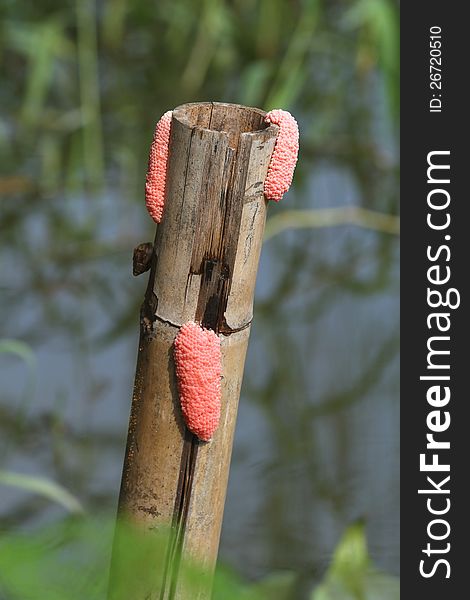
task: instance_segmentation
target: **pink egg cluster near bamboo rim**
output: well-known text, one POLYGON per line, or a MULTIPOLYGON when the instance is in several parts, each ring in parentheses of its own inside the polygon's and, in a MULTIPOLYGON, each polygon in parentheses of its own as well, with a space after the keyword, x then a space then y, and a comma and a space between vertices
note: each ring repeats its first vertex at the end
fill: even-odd
POLYGON ((148 168, 146 177, 145 194, 146 207, 150 215, 155 222, 159 223, 163 216, 165 197, 170 135, 171 129, 172 111, 167 111, 160 119, 156 126, 153 139, 150 150, 148 164, 148 168))
MULTIPOLYGON (((290 187, 298 157, 299 143, 299 132, 296 120, 287 110, 275 109, 266 114, 265 123, 279 125, 279 132, 271 158, 264 184, 264 192, 266 199, 279 202, 290 187)), ((172 111, 167 111, 158 122, 156 126, 150 150, 146 177, 145 194, 146 207, 153 220, 157 223, 161 222, 163 215, 165 199, 170 137, 171 129, 172 111)))
POLYGON ((182 413, 188 429, 203 441, 210 441, 219 424, 221 407, 221 349, 220 340, 214 331, 203 328, 195 322, 189 322, 181 327, 175 339, 174 346, 174 355, 179 396, 182 413))
POLYGON ((266 114, 265 118, 265 122, 269 124, 274 124, 279 126, 279 131, 274 149, 271 157, 267 175, 264 184, 264 192, 266 199, 279 202, 290 187, 298 157, 299 143, 299 132, 297 123, 294 117, 287 111, 279 109, 275 109, 266 114))

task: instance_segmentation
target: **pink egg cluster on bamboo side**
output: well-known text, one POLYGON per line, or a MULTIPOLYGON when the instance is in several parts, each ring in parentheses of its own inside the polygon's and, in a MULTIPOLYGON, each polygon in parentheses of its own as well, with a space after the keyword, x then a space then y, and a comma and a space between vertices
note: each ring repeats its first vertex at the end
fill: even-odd
POLYGON ((157 123, 149 155, 147 175, 146 174, 145 196, 146 206, 150 215, 155 222, 159 223, 162 218, 164 206, 169 144, 172 115, 172 111, 167 111, 157 123))
POLYGON ((183 416, 188 429, 204 441, 209 441, 219 425, 221 402, 221 354, 220 339, 213 331, 203 328, 198 324, 191 321, 182 326, 176 337, 174 344, 174 351, 178 389, 183 416))
POLYGON ((281 200, 285 192, 287 192, 291 184, 297 160, 299 147, 299 132, 297 123, 293 116, 287 111, 276 109, 266 114, 265 121, 270 124, 275 124, 279 126, 279 131, 274 150, 272 154, 266 179, 264 185, 264 193, 266 198, 277 202, 281 200))

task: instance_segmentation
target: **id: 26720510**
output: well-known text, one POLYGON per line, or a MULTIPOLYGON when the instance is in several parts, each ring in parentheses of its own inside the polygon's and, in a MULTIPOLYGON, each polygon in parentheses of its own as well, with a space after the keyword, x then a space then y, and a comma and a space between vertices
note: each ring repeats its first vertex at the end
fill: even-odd
POLYGON ((429 69, 430 87, 432 94, 429 104, 429 111, 433 113, 440 113, 442 109, 442 54, 441 49, 442 43, 441 30, 441 26, 431 26, 430 29, 429 43, 430 51, 429 69))

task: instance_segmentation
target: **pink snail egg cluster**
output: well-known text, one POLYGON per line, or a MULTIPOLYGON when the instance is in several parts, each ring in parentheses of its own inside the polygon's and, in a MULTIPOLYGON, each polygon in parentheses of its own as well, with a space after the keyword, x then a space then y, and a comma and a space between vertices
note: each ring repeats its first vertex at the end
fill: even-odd
POLYGON ((146 174, 145 196, 146 206, 150 215, 157 224, 162 220, 164 206, 169 144, 172 115, 172 111, 167 111, 157 123, 149 155, 147 175, 146 174))
POLYGON ((213 330, 204 329, 198 324, 194 322, 189 322, 182 326, 176 337, 174 344, 174 353, 178 388, 181 407, 183 416, 188 429, 200 439, 207 442, 211 439, 219 424, 221 404, 221 353, 220 340, 213 330))
MULTIPOLYGON (((279 132, 271 158, 266 179, 264 185, 264 195, 269 200, 280 201, 289 188, 291 184, 297 160, 299 145, 299 132, 297 122, 289 112, 276 108, 265 115, 265 122, 269 124, 275 124, 279 126, 279 132)), ((168 160, 172 115, 172 111, 167 111, 157 123, 149 154, 148 166, 145 189, 145 198, 147 210, 154 221, 158 224, 163 217, 168 160)))
POLYGON ((276 109, 266 114, 265 118, 265 122, 269 124, 275 124, 279 126, 279 132, 270 162, 266 179, 264 185, 264 194, 267 199, 279 202, 288 190, 291 184, 297 160, 299 147, 299 132, 297 123, 294 117, 287 111, 276 109))

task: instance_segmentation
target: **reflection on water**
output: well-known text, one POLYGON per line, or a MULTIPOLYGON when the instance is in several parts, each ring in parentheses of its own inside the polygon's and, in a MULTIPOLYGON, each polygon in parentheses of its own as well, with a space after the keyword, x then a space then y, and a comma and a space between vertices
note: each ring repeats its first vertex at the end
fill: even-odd
MULTIPOLYGON (((365 518, 372 555, 378 564, 392 572, 398 569, 398 314, 397 239, 350 226, 283 233, 265 243, 260 265, 253 328, 244 379, 221 545, 221 557, 246 575, 255 577, 276 569, 292 569, 313 576, 327 567, 335 544, 348 523, 359 517, 365 518)), ((17 424, 26 367, 13 359, 2 358, 3 399, 1 404, 5 469, 51 476, 74 492, 90 511, 116 507, 124 448, 138 334, 138 311, 147 275, 133 280, 130 257, 133 245, 143 240, 141 233, 150 226, 135 215, 145 209, 124 203, 116 194, 111 205, 129 229, 118 231, 113 219, 104 219, 101 240, 117 249, 114 255, 85 260, 77 271, 52 279, 57 290, 29 290, 27 297, 19 297, 4 328, 4 336, 14 337, 15 331, 32 340, 37 357, 36 390, 21 409, 24 418, 17 424), (86 287, 88 278, 99 281, 98 298, 86 287)), ((25 525, 53 518, 57 508, 11 490, 3 496, 2 515, 7 522, 25 525)), ((7 294, 26 287, 34 273, 25 268, 26 279, 21 281, 14 252, 4 269, 7 294)), ((32 220, 27 230, 38 255, 38 269, 47 269, 49 241, 41 235, 40 224, 32 220)), ((339 196, 345 179, 330 172, 322 203, 339 196)), ((102 200, 103 211, 111 208, 110 198, 102 200)), ((282 208, 270 206, 270 215, 282 208)), ((310 190, 315 195, 314 178, 310 190)))

